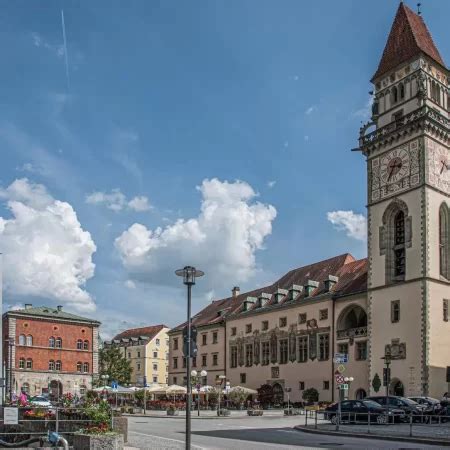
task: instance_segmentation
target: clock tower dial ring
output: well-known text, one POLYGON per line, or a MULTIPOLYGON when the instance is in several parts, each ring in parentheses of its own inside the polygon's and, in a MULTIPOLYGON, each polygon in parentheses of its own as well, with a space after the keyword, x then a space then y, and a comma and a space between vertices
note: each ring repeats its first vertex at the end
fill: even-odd
POLYGON ((410 171, 410 161, 409 152, 404 149, 396 149, 386 154, 381 160, 380 169, 380 181, 384 184, 388 184, 396 182, 408 175, 410 171))

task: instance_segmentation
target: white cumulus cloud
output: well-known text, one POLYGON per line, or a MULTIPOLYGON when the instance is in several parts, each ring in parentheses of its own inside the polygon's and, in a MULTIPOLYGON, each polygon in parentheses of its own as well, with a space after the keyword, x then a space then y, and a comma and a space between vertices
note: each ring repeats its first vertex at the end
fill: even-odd
POLYGON ((173 284, 175 270, 186 265, 194 265, 207 272, 202 285, 210 288, 215 285, 231 284, 246 280, 254 274, 256 267, 255 255, 256 251, 263 248, 265 238, 271 234, 273 221, 276 216, 275 207, 255 201, 256 193, 250 185, 242 181, 230 182, 206 178, 198 188, 202 195, 201 212, 196 218, 180 219, 169 225, 151 230, 144 225, 137 223, 133 224, 115 240, 115 245, 130 276, 141 281, 154 282, 162 284, 173 284))
POLYGON ((84 288, 85 282, 94 275, 95 266, 91 259, 96 247, 89 232, 83 230, 72 207, 69 203, 54 199, 43 185, 33 183, 25 179, 18 179, 5 189, 0 189, 0 198, 4 199, 11 214, 10 218, 0 217, 0 250, 4 255, 3 267, 5 288, 11 295, 44 297, 66 304, 81 311, 95 311, 95 304, 91 296, 84 288))
POLYGON ((314 105, 313 105, 309 107, 305 110, 305 114, 308 115, 312 114, 313 112, 317 110, 317 107, 314 105))
POLYGON ((357 240, 365 241, 367 237, 367 220, 365 216, 361 214, 357 214, 350 210, 351 211, 333 211, 327 213, 327 218, 335 227, 337 229, 341 231, 345 231, 348 236, 357 240))
POLYGON ((114 211, 118 212, 128 208, 137 212, 143 212, 152 209, 149 200, 146 196, 136 196, 129 201, 119 188, 115 189, 112 189, 110 193, 107 193, 99 191, 94 192, 86 196, 86 203, 91 204, 101 204, 114 211))

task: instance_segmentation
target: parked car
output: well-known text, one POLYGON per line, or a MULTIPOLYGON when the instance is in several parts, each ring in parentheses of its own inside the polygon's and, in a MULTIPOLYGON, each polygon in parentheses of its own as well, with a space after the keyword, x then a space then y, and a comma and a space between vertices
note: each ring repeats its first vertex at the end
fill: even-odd
POLYGON ((427 408, 430 406, 437 405, 435 404, 440 404, 440 400, 435 399, 435 398, 423 396, 418 396, 420 397, 407 397, 411 400, 421 405, 423 405, 427 408))
POLYGON ((367 398, 372 400, 382 405, 384 409, 392 409, 401 410, 405 413, 401 416, 396 416, 397 420, 405 421, 409 421, 409 416, 412 415, 414 421, 422 421, 422 417, 424 413, 426 407, 423 405, 421 405, 414 401, 404 397, 396 396, 372 396, 367 398))
POLYGON ((32 406, 48 408, 51 408, 52 406, 51 402, 46 397, 42 396, 33 396, 29 401, 32 406))
MULTIPOLYGON (((363 400, 346 400, 341 402, 341 422, 368 423, 369 417, 370 415, 370 422, 381 424, 384 424, 388 422, 388 416, 393 417, 397 414, 402 414, 402 411, 393 409, 387 413, 386 409, 376 402, 365 399, 363 400)), ((339 403, 335 403, 326 408, 324 414, 324 418, 335 424, 339 421, 338 415, 339 403)))

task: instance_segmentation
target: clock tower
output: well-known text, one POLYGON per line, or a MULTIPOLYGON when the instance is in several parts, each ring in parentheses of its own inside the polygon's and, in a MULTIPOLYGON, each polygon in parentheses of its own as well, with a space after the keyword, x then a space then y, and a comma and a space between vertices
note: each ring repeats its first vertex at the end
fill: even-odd
POLYGON ((392 395, 428 395, 439 398, 450 388, 447 372, 450 365, 450 326, 448 309, 450 301, 450 177, 449 72, 422 18, 401 1, 378 68, 371 81, 374 85, 374 99, 371 121, 360 129, 360 149, 367 159, 368 189, 368 247, 369 269, 368 281, 369 353, 369 379, 373 380, 377 373, 381 379, 386 357, 390 360, 391 376, 389 388, 392 395))

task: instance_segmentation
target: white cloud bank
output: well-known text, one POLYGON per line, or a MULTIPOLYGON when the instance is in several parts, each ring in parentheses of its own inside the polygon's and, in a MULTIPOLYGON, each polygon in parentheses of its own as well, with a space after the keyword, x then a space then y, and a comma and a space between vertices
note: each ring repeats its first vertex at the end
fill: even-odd
POLYGON ((357 214, 352 211, 334 211, 327 213, 327 219, 334 225, 337 230, 346 232, 347 236, 355 239, 361 241, 366 241, 367 235, 367 221, 366 217, 361 214, 357 214))
POLYGON ((272 222, 276 216, 276 211, 273 206, 254 201, 256 194, 250 185, 241 181, 230 183, 226 181, 222 182, 217 179, 205 179, 198 188, 202 195, 201 212, 196 218, 178 220, 173 224, 151 230, 144 225, 135 223, 115 240, 115 245, 129 274, 130 278, 162 284, 173 284, 175 278, 174 271, 186 265, 193 265, 205 271, 206 275, 200 283, 206 288, 213 286, 233 285, 238 282, 248 280, 256 271, 255 252, 263 247, 264 240, 272 231, 272 222))
POLYGON ((0 189, 0 197, 6 201, 12 217, 7 219, 0 217, 0 250, 4 255, 3 267, 5 290, 13 295, 45 297, 66 304, 80 311, 95 311, 95 304, 91 296, 84 288, 85 282, 94 275, 95 266, 91 259, 96 247, 89 232, 83 230, 71 205, 53 198, 43 185, 31 183, 26 179, 18 179, 5 189, 0 189))
POLYGON ((86 196, 86 203, 91 204, 104 204, 107 208, 117 212, 128 209, 138 212, 143 212, 152 209, 148 199, 146 196, 137 196, 128 201, 125 195, 120 190, 116 188, 109 193, 101 192, 100 191, 94 192, 86 196))

